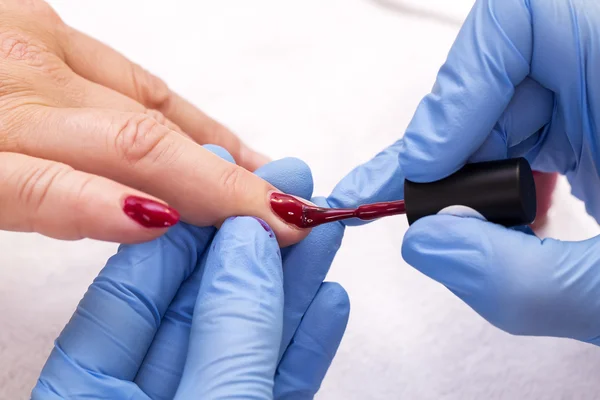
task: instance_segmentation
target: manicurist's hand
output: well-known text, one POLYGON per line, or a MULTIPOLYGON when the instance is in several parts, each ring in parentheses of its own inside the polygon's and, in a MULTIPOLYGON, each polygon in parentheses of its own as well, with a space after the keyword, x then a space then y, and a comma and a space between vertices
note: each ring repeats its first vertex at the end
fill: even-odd
MULTIPOLYGON (((561 173, 569 179, 574 194, 584 201, 588 212, 600 221, 600 86, 595 76, 600 64, 600 3, 591 1, 545 0, 478 0, 460 32, 430 94, 422 101, 404 137, 365 165, 359 167, 339 184, 329 202, 337 206, 351 206, 355 203, 402 198, 404 178, 418 182, 430 182, 446 177, 469 162, 525 156, 536 170, 561 173)), ((405 237, 402 251, 406 261, 420 271, 443 284, 486 319, 501 329, 515 334, 566 337, 600 345, 600 236, 581 242, 567 242, 550 239, 540 240, 527 229, 509 229, 480 220, 458 215, 436 215, 419 220, 411 226, 405 237)))
POLYGON ((201 226, 216 225, 232 215, 250 215, 260 217, 271 225, 281 245, 299 241, 306 233, 290 228, 270 212, 267 196, 272 186, 249 172, 264 164, 265 159, 245 146, 236 136, 173 92, 160 80, 101 43, 65 25, 49 6, 41 0, 0 0, 0 188, 0 230, 33 231, 57 238, 66 239, 90 238, 130 243, 149 240, 162 234, 181 217, 184 221, 201 226), (242 168, 220 159, 198 145, 206 143, 217 144, 227 149, 242 168))
MULTIPOLYGON (((73 316, 57 340, 32 395, 33 399, 248 399, 311 399, 318 390, 338 347, 348 319, 349 305, 347 294, 340 285, 323 281, 342 239, 343 227, 337 223, 317 227, 300 243, 281 251, 268 225, 263 221, 248 217, 227 219, 218 232, 213 227, 199 228, 183 223, 172 228, 164 236, 143 244, 122 246, 89 288, 73 316)), ((260 168, 257 173, 280 189, 301 197, 311 197, 312 181, 307 165, 293 159, 284 159, 260 168)))

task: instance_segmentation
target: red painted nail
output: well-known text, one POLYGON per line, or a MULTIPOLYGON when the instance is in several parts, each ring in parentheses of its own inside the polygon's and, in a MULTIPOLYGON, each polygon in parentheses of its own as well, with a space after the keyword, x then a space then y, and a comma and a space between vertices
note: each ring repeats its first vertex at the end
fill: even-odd
POLYGON ((179 221, 180 217, 179 213, 174 209, 166 205, 153 200, 148 199, 135 196, 130 196, 125 199, 123 209, 126 214, 132 219, 141 225, 147 228, 165 228, 173 226, 179 221))

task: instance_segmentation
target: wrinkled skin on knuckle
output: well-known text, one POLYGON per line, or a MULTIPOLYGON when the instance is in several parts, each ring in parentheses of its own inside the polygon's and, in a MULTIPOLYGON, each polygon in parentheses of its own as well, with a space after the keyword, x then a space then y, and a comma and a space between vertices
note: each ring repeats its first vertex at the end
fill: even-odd
POLYGON ((47 199, 49 193, 56 181, 73 171, 71 167, 58 163, 36 163, 24 169, 19 177, 17 177, 16 194, 19 203, 24 204, 26 209, 30 211, 31 215, 35 216, 47 199))
POLYGON ((223 188, 229 193, 237 193, 237 190, 243 182, 244 180, 243 174, 241 169, 235 165, 231 165, 226 167, 223 171, 218 181, 219 183, 219 187, 223 188))
POLYGON ((62 60, 58 37, 64 25, 53 10, 45 2, 34 0, 29 1, 19 0, 17 1, 0 1, 0 8, 4 8, 0 14, 0 149, 13 149, 15 142, 15 132, 32 105, 44 105, 57 106, 63 103, 62 89, 69 84, 74 74, 62 60))
POLYGON ((61 86, 73 76, 64 62, 63 46, 68 29, 53 9, 46 2, 39 0, 13 0, 0 2, 0 6, 4 5, 5 9, 0 14, 0 73, 10 71, 11 75, 17 74, 39 76, 50 79, 61 86))
POLYGON ((40 64, 40 59, 41 55, 46 49, 40 43, 30 36, 14 29, 0 31, 0 57, 5 60, 20 61, 24 62, 30 65, 36 65, 40 64))
MULTIPOLYGON (((207 192, 210 196, 209 204, 216 206, 218 216, 214 215, 215 220, 210 221, 219 227, 224 219, 232 216, 243 215, 248 215, 261 216, 257 212, 257 204, 252 197, 251 193, 261 193, 256 187, 264 183, 261 179, 241 167, 219 159, 219 165, 215 165, 213 171, 206 183, 207 192)), ((277 233, 277 226, 270 227, 277 233)), ((267 184, 265 183, 265 194, 267 189, 267 184)))
MULTIPOLYGON (((85 237, 87 219, 82 217, 86 212, 87 204, 94 203, 88 188, 98 177, 81 173, 67 165, 59 163, 34 162, 17 177, 17 189, 16 193, 17 199, 27 212, 24 217, 26 222, 25 226, 28 231, 37 232, 50 235, 56 238, 64 240, 78 240, 85 237), (57 230, 56 221, 48 220, 49 212, 58 207, 68 208, 71 221, 57 230)), ((23 230, 22 222, 20 223, 23 230)))
POLYGON ((79 218, 79 216, 85 216, 88 205, 94 203, 94 193, 89 188, 93 186, 99 178, 93 175, 88 175, 74 170, 69 173, 70 180, 70 184, 66 191, 70 197, 64 201, 69 205, 69 207, 75 217, 72 222, 70 232, 67 239, 74 240, 82 239, 88 236, 83 233, 89 229, 84 225, 89 223, 88 218, 79 218))
POLYGON ((190 136, 183 132, 179 126, 170 120, 161 112, 157 110, 153 109, 146 109, 144 114, 146 114, 154 119, 159 123, 174 131, 179 133, 184 137, 188 138, 190 136))
POLYGON ((160 124, 163 125, 167 126, 168 122, 167 118, 164 115, 164 114, 157 110, 153 109, 147 109, 146 111, 145 109, 145 114, 152 118, 160 124))
POLYGON ((52 49, 37 37, 13 28, 0 30, 0 73, 17 77, 30 87, 34 87, 39 91, 44 91, 49 85, 52 90, 56 90, 67 84, 73 79, 74 73, 70 70, 56 50, 52 49))
POLYGON ((114 140, 114 144, 116 151, 122 159, 131 164, 137 164, 141 162, 147 162, 154 163, 168 156, 174 149, 174 142, 172 136, 172 132, 167 128, 159 123, 154 119, 144 114, 132 116, 123 124, 118 129, 114 140))

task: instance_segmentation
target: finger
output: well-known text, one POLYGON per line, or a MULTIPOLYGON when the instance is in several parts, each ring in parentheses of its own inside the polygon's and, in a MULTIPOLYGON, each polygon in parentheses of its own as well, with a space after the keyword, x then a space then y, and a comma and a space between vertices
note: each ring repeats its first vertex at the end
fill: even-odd
MULTIPOLYGON (((308 237, 296 245, 284 250, 284 289, 285 295, 284 324, 281 347, 281 355, 287 349, 306 311, 313 300, 327 274, 335 256, 341 244, 344 233, 344 226, 339 223, 330 223, 318 227, 312 230, 308 237)), ((323 198, 315 198, 311 201, 320 206, 329 206, 323 198)))
POLYGON ((252 171, 268 162, 268 158, 255 152, 242 143, 239 138, 225 127, 209 117, 187 101, 171 91, 164 82, 109 47, 84 34, 69 28, 65 46, 65 55, 66 63, 79 75, 91 81, 117 91, 151 109, 156 109, 162 113, 170 120, 179 126, 199 144, 214 144, 222 146, 232 153, 238 164, 252 171))
POLYGON ((486 139, 483 145, 471 156, 469 162, 478 162, 508 158, 525 157, 538 168, 548 168, 547 162, 539 157, 543 137, 545 133, 544 128, 549 126, 552 116, 554 104, 554 96, 552 92, 542 86, 531 78, 527 78, 516 87, 515 92, 509 104, 496 124, 490 135, 486 139))
POLYGON ((533 38, 530 12, 527 3, 517 0, 502 1, 477 1, 460 32, 450 52, 446 62, 440 71, 432 92, 423 99, 405 134, 400 151, 400 165, 406 177, 413 181, 426 182, 440 179, 458 170, 484 142, 512 98, 516 86, 522 82, 529 73, 533 38))
POLYGON ((14 231, 37 232, 54 238, 72 240, 87 238, 125 243, 133 243, 151 240, 165 233, 167 228, 176 224, 179 218, 176 210, 144 194, 104 178, 77 171, 66 165, 13 153, 0 153, 0 229, 14 231))
POLYGON ((271 162, 256 170, 255 175, 267 181, 272 185, 281 191, 295 195, 305 199, 310 199, 313 192, 313 180, 310 168, 304 161, 296 158, 285 158, 283 159, 271 162))
POLYGON ((251 148, 227 127, 203 113, 195 106, 177 94, 172 92, 169 99, 164 107, 158 109, 180 126, 192 139, 201 144, 216 144, 229 150, 232 154, 237 164, 251 171, 255 170, 271 161, 271 159, 251 148))
POLYGON ((146 108, 145 106, 135 100, 124 95, 114 90, 96 83, 87 80, 78 76, 73 82, 71 90, 77 92, 77 101, 72 103, 72 107, 81 108, 96 108, 141 113, 147 114, 161 124, 191 139, 191 137, 182 131, 180 127, 167 118, 158 110, 146 108))
MULTIPOLYGON (((552 115, 554 99, 552 93, 530 78, 526 78, 517 88, 508 106, 482 145, 470 157, 469 162, 475 162, 525 156, 538 168, 549 169, 548 160, 539 156, 540 142, 544 133, 543 128, 549 124, 552 115)), ((363 204, 403 199, 404 174, 398 158, 404 143, 400 140, 366 163, 354 169, 336 185, 328 200, 333 207, 353 208, 363 204)), ((346 225, 361 225, 367 222, 354 219, 346 222, 346 225)))
POLYGON ((433 216, 417 221, 408 231, 403 242, 402 255, 407 262, 426 275, 443 284, 492 324, 510 333, 524 335, 567 337, 594 342, 600 334, 600 320, 597 316, 600 305, 600 277, 597 273, 599 262, 600 237, 584 242, 563 242, 550 239, 541 240, 531 234, 509 229, 472 218, 464 218, 452 216, 433 216))
POLYGON ((124 393, 130 393, 133 398, 146 398, 138 388, 132 383, 160 324, 161 319, 182 283, 189 277, 205 247, 212 239, 214 228, 192 228, 182 223, 169 230, 166 235, 147 243, 131 246, 122 246, 117 254, 112 257, 88 290, 71 319, 55 343, 54 348, 42 372, 38 386, 42 388, 49 387, 63 398, 87 397, 92 398, 121 398, 124 393))
MULTIPOLYGON (((140 393, 151 393, 131 382, 125 382, 115 377, 134 374, 138 380, 141 372, 148 369, 142 366, 138 367, 140 357, 144 357, 143 364, 147 364, 148 354, 164 343, 157 339, 169 317, 165 309, 182 284, 191 280, 187 278, 195 268, 214 235, 214 228, 198 228, 180 225, 166 233, 166 237, 139 246, 123 246, 88 291, 86 303, 82 302, 78 310, 64 332, 71 332, 71 339, 60 337, 33 393, 39 393, 42 399, 47 392, 82 393, 96 393, 88 397, 120 398, 123 392, 140 394, 140 398, 146 398, 140 393), (89 346, 96 341, 84 342, 100 337, 99 346, 109 340, 110 345, 106 350, 110 352, 114 346, 118 349, 115 355, 126 354, 130 363, 117 364, 108 356, 102 354, 103 348, 89 346), (154 329, 149 322, 158 315, 162 318, 158 329, 158 321, 154 320, 154 329), (141 342, 131 347, 136 341, 139 332, 141 342), (112 308, 120 311, 113 314, 108 312, 112 308), (64 380, 67 373, 72 379, 64 380), (149 352, 148 346, 152 342, 149 352)), ((156 382, 168 382, 170 369, 162 369, 159 376, 153 376, 156 382)), ((210 150, 222 156, 231 157, 222 149, 211 146, 210 150)), ((187 350, 188 333, 180 343, 187 350)), ((170 336, 167 343, 171 343, 178 337, 170 336)), ((167 398, 172 399, 175 389, 167 398)), ((183 368, 182 360, 179 374, 183 368)), ((162 398, 153 395, 153 399, 162 398)))
POLYGON ((303 318, 292 343, 285 353, 278 367, 275 379, 274 399, 290 399, 295 398, 312 399, 317 392, 336 353, 346 328, 350 311, 350 303, 347 293, 338 283, 323 283, 303 318))
MULTIPOLYGON (((164 316, 160 328, 136 377, 136 384, 154 399, 172 399, 180 382, 184 365, 187 357, 189 338, 194 307, 197 299, 203 270, 201 266, 205 264, 205 260, 200 263, 190 278, 184 283, 164 316)), ((304 198, 310 198, 313 185, 312 177, 309 167, 302 161, 292 158, 272 162, 256 172, 280 190, 304 198)), ((222 149, 211 146, 205 146, 223 158, 232 160, 231 156, 222 149)), ((307 267, 298 263, 284 269, 284 275, 294 269, 307 267)), ((295 277, 289 276, 292 281, 295 277)))
POLYGON ((268 199, 274 187, 245 169, 227 162, 158 123, 147 115, 124 113, 106 110, 72 109, 43 109, 40 113, 41 123, 48 127, 46 134, 41 136, 32 132, 24 134, 21 145, 24 152, 44 158, 61 161, 82 170, 104 176, 152 194, 172 204, 181 214, 184 220, 194 225, 203 226, 215 225, 232 215, 247 215, 256 216, 266 221, 274 230, 282 246, 286 246, 301 240, 308 232, 289 225, 272 212, 268 199))
MULTIPOLYGON (((337 184, 327 200, 331 207, 342 208, 354 208, 363 204, 404 199, 404 174, 400 166, 398 157, 402 144, 400 140, 380 153, 368 162, 354 169, 337 184)), ((355 219, 342 222, 347 226, 362 225, 366 222, 355 219)))
POLYGON ((272 398, 273 381, 278 355, 278 346, 281 336, 283 308, 282 270, 279 248, 272 232, 259 219, 239 217, 226 221, 216 235, 207 259, 194 312, 188 355, 180 385, 175 398, 227 398, 240 397, 262 399, 272 398))

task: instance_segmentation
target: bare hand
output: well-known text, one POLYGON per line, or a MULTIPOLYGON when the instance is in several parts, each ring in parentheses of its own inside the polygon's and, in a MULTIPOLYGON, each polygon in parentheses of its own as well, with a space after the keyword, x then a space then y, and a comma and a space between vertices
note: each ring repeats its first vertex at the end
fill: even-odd
POLYGON ((0 0, 0 230, 35 231, 52 237, 66 239, 90 238, 128 243, 149 240, 164 233, 166 227, 177 220, 177 209, 185 221, 202 226, 217 224, 231 215, 252 215, 264 219, 274 230, 281 244, 286 245, 300 240, 306 233, 287 226, 270 211, 267 196, 273 187, 250 172, 268 161, 240 142, 236 136, 173 92, 161 81, 108 47, 65 25, 52 9, 42 0, 0 0), (227 149, 243 168, 223 160, 199 145, 206 143, 217 144, 227 149), (136 197, 152 200, 136 202, 136 197))

